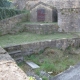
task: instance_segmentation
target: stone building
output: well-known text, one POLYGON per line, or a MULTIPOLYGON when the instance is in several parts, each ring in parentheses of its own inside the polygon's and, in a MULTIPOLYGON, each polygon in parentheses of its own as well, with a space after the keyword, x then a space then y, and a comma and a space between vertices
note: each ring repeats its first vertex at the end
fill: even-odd
POLYGON ((55 4, 55 0, 13 0, 14 5, 19 7, 16 7, 16 8, 21 9, 21 10, 25 8, 25 9, 29 9, 39 2, 40 2, 40 1, 52 6, 55 4))
POLYGON ((55 3, 58 10, 58 19, 59 31, 62 32, 62 31, 67 32, 80 32, 80 0, 57 0, 55 3))
MULTIPOLYGON (((39 0, 35 1, 34 0, 34 5, 32 5, 33 3, 33 1, 31 1, 29 0, 28 2, 24 2, 26 3, 25 6, 26 7, 28 3, 29 7, 29 8, 34 6, 36 4, 40 1, 44 2, 45 3, 46 3, 51 6, 56 7, 56 8, 58 12, 58 20, 59 30, 57 31, 62 32, 62 31, 67 32, 80 32, 80 0, 39 0)), ((23 0, 23 1, 27 1, 28 0, 23 0)))
POLYGON ((31 8, 30 13, 30 21, 33 22, 52 22, 52 14, 53 8, 50 6, 42 2, 40 2, 38 3, 31 8))

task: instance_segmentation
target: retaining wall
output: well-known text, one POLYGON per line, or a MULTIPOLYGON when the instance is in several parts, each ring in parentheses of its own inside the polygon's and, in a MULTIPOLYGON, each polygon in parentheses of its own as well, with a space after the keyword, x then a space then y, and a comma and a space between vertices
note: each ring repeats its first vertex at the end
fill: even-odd
POLYGON ((23 27, 26 29, 24 30, 31 33, 42 34, 50 34, 56 32, 58 32, 58 28, 59 28, 57 23, 26 23, 26 25, 25 23, 23 27))
POLYGON ((0 35, 4 35, 5 34, 18 32, 23 29, 22 28, 21 26, 21 28, 17 26, 14 26, 17 24, 21 22, 27 21, 28 17, 28 14, 26 13, 18 15, 5 19, 1 20, 0 23, 0 35))
POLYGON ((48 34, 56 32, 58 32, 58 28, 59 28, 57 23, 26 23, 28 20, 28 14, 22 14, 9 18, 5 19, 0 21, 0 35, 11 34, 15 34, 21 32, 27 32, 39 34, 48 34))
MULTIPOLYGON (((22 56, 25 55, 29 55, 34 53, 38 53, 39 51, 44 50, 44 49, 49 47, 50 48, 56 48, 64 50, 70 46, 77 47, 79 47, 80 45, 80 38, 73 38, 71 39, 65 39, 51 40, 43 41, 39 42, 27 43, 19 45, 12 46, 6 47, 5 48, 8 52, 21 50, 22 56)), ((14 56, 15 56, 15 55, 14 54, 14 56)))

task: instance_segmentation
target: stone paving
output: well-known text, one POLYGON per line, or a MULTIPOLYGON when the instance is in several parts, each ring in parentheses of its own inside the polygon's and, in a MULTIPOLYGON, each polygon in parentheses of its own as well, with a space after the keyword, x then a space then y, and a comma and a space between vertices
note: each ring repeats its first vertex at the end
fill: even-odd
POLYGON ((64 72, 58 75, 51 79, 54 80, 80 80, 80 62, 79 64, 73 67, 73 66, 64 72))

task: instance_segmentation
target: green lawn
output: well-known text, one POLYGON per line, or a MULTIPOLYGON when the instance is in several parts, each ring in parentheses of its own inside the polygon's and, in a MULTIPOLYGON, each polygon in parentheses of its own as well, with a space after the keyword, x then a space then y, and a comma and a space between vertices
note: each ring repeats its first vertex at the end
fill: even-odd
POLYGON ((41 35, 29 33, 18 33, 20 34, 12 35, 8 35, 0 36, 0 46, 5 47, 6 46, 18 44, 30 42, 40 41, 45 40, 57 39, 66 38, 71 38, 75 37, 75 36, 69 33, 65 34, 67 33, 63 34, 65 33, 57 33, 46 35, 41 35))

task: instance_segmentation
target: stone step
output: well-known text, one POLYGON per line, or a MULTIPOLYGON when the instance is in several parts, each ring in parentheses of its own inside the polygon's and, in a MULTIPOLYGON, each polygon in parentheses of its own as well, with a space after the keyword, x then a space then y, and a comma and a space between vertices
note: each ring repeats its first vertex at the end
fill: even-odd
POLYGON ((21 54, 15 54, 10 56, 13 58, 21 57, 23 55, 21 54))
POLYGON ((10 55, 12 55, 21 53, 21 50, 19 50, 15 51, 9 52, 10 55))
POLYGON ((14 45, 16 46, 11 46, 3 48, 8 52, 17 51, 17 50, 21 50, 21 46, 19 45, 14 45))
POLYGON ((18 57, 13 59, 18 63, 22 62, 23 61, 24 61, 23 57, 18 57))
POLYGON ((13 59, 14 58, 22 57, 22 55, 21 50, 17 50, 19 51, 14 51, 9 53, 13 59))

